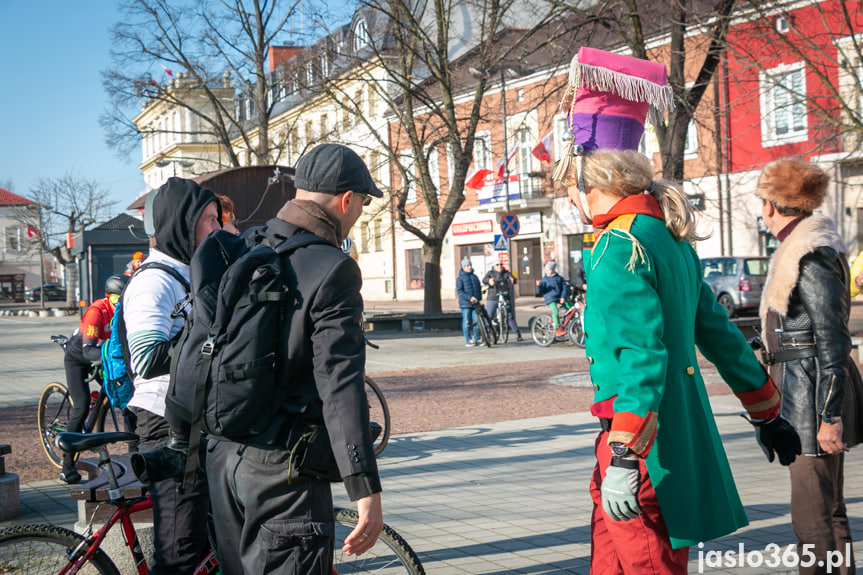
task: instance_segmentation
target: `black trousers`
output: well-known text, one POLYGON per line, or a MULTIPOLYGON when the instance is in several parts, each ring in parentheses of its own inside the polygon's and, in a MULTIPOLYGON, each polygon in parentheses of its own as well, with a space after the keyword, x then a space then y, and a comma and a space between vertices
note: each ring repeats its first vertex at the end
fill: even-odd
MULTIPOLYGON (((168 479, 155 484, 148 489, 153 502, 154 534, 154 560, 150 570, 151 575, 192 573, 209 550, 209 544, 207 527, 209 504, 206 476, 201 472, 194 492, 178 493, 176 480, 168 479)), ((137 416, 137 433, 141 439, 139 446, 140 452, 146 452, 165 446, 168 438, 168 423, 164 418, 143 409, 134 409, 137 416)))
MULTIPOLYGON (((64 359, 64 365, 66 377, 66 383, 72 402, 72 406, 67 424, 66 430, 72 432, 82 432, 90 405, 90 390, 85 381, 91 367, 91 363, 83 358, 81 334, 74 334, 67 344, 64 359)), ((63 464, 63 471, 68 471, 75 468, 74 461, 74 454, 64 451, 63 464)))
MULTIPOLYGON (((801 575, 813 575, 831 572, 846 575, 855 573, 852 538, 844 500, 844 453, 816 457, 798 456, 789 467, 791 482, 791 506, 792 528, 798 540, 798 555, 803 562, 813 555, 816 559, 810 567, 799 567, 801 575), (828 552, 841 553, 841 565, 828 570, 827 559, 828 552), (846 548, 850 551, 850 557, 846 557, 846 548)), ((834 566, 839 557, 834 557, 834 566)))
POLYGON ((298 575, 332 575, 334 536, 334 517, 330 484, 301 476, 289 477, 289 449, 261 449, 229 441, 211 439, 208 446, 207 471, 211 494, 218 561, 224 575, 271 573, 298 575))

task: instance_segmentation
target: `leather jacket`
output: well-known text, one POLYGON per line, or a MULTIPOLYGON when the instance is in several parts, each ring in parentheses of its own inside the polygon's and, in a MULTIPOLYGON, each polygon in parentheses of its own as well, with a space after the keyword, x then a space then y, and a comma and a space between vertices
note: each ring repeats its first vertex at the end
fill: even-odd
MULTIPOLYGON (((820 241, 818 216, 812 216, 802 222, 785 240, 771 262, 770 275, 762 297, 761 318, 769 373, 782 395, 781 415, 792 423, 800 436, 804 455, 820 455, 824 453, 816 441, 821 420, 832 424, 842 416, 845 408, 846 389, 849 385, 849 367, 851 344, 848 326, 850 307, 848 266, 843 244, 820 241), (797 277, 792 283, 795 269, 797 277)), ((856 443, 858 438, 849 436, 856 426, 846 424, 846 441, 856 443)), ((855 407, 849 406, 852 414, 855 407)))

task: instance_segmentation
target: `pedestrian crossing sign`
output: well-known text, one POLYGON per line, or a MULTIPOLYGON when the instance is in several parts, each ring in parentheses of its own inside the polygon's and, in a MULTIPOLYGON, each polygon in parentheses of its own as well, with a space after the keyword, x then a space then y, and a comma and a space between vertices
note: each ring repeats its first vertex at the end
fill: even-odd
POLYGON ((494 251, 508 251, 508 247, 509 239, 501 234, 494 234, 494 251))

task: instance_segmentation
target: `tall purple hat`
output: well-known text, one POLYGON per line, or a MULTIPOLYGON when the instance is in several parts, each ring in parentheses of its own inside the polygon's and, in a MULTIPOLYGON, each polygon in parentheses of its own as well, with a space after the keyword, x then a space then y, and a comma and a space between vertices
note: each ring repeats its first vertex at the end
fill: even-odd
POLYGON ((560 162, 555 168, 553 179, 564 181, 575 157, 577 163, 578 183, 583 208, 588 215, 581 165, 583 156, 597 149, 637 150, 647 117, 653 122, 661 121, 664 112, 674 108, 672 89, 667 84, 666 69, 663 64, 583 46, 572 60, 567 89, 561 102, 561 107, 567 109, 570 134, 565 135, 560 162))

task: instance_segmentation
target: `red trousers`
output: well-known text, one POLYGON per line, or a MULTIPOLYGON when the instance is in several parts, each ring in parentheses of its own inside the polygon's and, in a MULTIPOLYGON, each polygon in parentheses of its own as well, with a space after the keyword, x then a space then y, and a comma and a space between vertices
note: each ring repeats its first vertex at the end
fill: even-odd
POLYGON ((592 476, 590 489, 593 506, 591 521, 591 575, 643 575, 654 574, 687 575, 689 548, 672 549, 667 530, 661 515, 657 499, 643 460, 639 463, 641 484, 638 496, 638 502, 642 512, 638 517, 627 521, 614 521, 603 510, 600 490, 605 471, 610 463, 612 452, 607 443, 607 432, 602 431, 597 438, 595 448, 597 463, 592 476))

